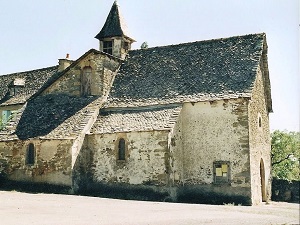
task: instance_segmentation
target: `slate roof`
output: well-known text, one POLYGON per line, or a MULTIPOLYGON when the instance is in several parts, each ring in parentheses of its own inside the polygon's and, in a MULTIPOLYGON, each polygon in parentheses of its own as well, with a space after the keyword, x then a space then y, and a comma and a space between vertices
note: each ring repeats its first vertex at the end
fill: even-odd
POLYGON ((124 36, 134 41, 129 35, 127 26, 122 16, 118 6, 117 1, 115 1, 111 9, 104 25, 101 30, 95 37, 96 38, 100 40, 101 39, 109 37, 122 37, 124 36))
POLYGON ((265 33, 260 34, 255 34, 181 44, 137 50, 133 50, 129 52, 128 59, 124 62, 115 78, 106 107, 128 107, 148 105, 175 103, 189 101, 200 101, 220 99, 226 99, 242 97, 251 97, 251 93, 262 54, 265 37, 265 33))
POLYGON ((23 106, 23 108, 17 112, 9 122, 4 129, 0 130, 0 141, 13 140, 19 139, 24 140, 32 138, 51 139, 75 139, 86 126, 88 121, 96 109, 97 111, 103 102, 103 99, 98 97, 77 97, 64 94, 50 94, 43 96, 39 96, 33 99, 29 100, 27 104, 23 106))
POLYGON ((122 109, 117 110, 109 109, 103 109, 100 113, 90 132, 94 134, 112 133, 123 132, 141 131, 162 130, 170 130, 174 125, 179 115, 181 109, 181 105, 166 105, 164 106, 147 108, 127 109, 126 110, 122 109))
MULTIPOLYGON (((265 45, 265 34, 254 34, 242 36, 220 39, 130 51, 128 57, 122 64, 114 80, 106 105, 101 111, 90 133, 107 133, 154 130, 167 130, 172 128, 179 114, 183 102, 192 102, 243 97, 250 98, 257 71, 265 45)), ((91 53, 98 54, 104 54, 92 49, 73 62, 71 66, 61 73, 57 73, 58 66, 36 70, 0 76, 0 105, 18 104, 28 102, 0 132, 0 141, 9 140, 36 138, 53 139, 75 139, 83 129, 96 110, 103 106, 104 99, 100 97, 83 98, 59 94, 40 95, 45 88, 75 66, 87 55, 91 53), (25 79, 25 86, 11 98, 8 94, 8 85, 17 80, 21 84, 25 79)))
POLYGON ((51 67, 35 70, 23 72, 4 75, 0 75, 0 106, 18 104, 22 104, 26 102, 34 93, 36 93, 39 88, 52 76, 57 73, 58 66, 51 67), (12 82, 17 79, 25 80, 25 86, 19 88, 15 95, 11 96, 9 94, 9 87, 12 82))

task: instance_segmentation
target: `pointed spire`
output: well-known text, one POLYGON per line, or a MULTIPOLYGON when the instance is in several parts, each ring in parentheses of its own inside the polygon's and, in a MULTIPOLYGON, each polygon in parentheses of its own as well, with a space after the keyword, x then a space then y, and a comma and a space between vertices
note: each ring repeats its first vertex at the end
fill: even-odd
POLYGON ((94 37, 98 39, 99 40, 104 38, 115 37, 124 37, 134 42, 134 39, 130 38, 128 34, 127 27, 121 14, 119 8, 117 1, 118 0, 115 0, 110 11, 105 23, 103 27, 99 33, 94 37))

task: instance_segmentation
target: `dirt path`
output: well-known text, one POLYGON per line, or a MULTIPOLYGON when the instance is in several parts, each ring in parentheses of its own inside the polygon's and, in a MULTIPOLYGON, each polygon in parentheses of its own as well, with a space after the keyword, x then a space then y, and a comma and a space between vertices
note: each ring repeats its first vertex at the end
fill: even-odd
POLYGON ((95 224, 104 225, 110 224, 117 225, 165 225, 169 224, 176 225, 222 224, 253 224, 257 225, 262 224, 299 224, 299 204, 283 203, 273 202, 267 205, 251 206, 238 206, 224 205, 220 206, 208 205, 186 204, 151 202, 131 201, 89 197, 65 195, 47 194, 32 194, 13 192, 0 191, 0 225, 14 225, 31 224, 45 225, 49 224, 70 225, 91 225, 95 224))

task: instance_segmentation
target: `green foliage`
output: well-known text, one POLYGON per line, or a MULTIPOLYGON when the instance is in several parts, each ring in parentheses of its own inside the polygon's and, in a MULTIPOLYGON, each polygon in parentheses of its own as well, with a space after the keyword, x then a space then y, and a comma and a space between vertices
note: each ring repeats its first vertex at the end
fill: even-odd
POLYGON ((141 49, 147 49, 148 47, 148 43, 147 42, 143 42, 141 46, 141 49))
POLYGON ((300 180, 300 170, 299 166, 300 148, 300 132, 292 132, 275 130, 271 135, 271 146, 272 150, 271 154, 272 164, 272 173, 273 177, 290 181, 295 180, 300 180))

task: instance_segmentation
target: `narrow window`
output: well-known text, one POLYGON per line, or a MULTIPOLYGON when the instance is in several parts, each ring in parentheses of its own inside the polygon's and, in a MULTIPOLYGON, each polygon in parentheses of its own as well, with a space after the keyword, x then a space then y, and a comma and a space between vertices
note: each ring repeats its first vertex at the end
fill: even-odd
POLYGON ((229 182, 229 171, 230 167, 229 162, 217 161, 218 162, 214 162, 214 182, 217 183, 225 183, 229 182))
POLYGON ((107 53, 111 55, 112 55, 113 45, 113 41, 103 41, 103 52, 107 53))
POLYGON ((258 119, 258 125, 260 129, 262 126, 262 120, 260 115, 258 119))
POLYGON ((35 149, 33 144, 31 142, 28 146, 27 150, 26 159, 26 164, 29 165, 33 165, 35 162, 35 149))
POLYGON ((91 94, 91 82, 92 72, 92 68, 88 66, 86 67, 84 67, 82 71, 81 84, 81 95, 84 96, 90 96, 91 94))
POLYGON ((119 141, 118 150, 118 160, 125 160, 125 141, 122 137, 119 141))

